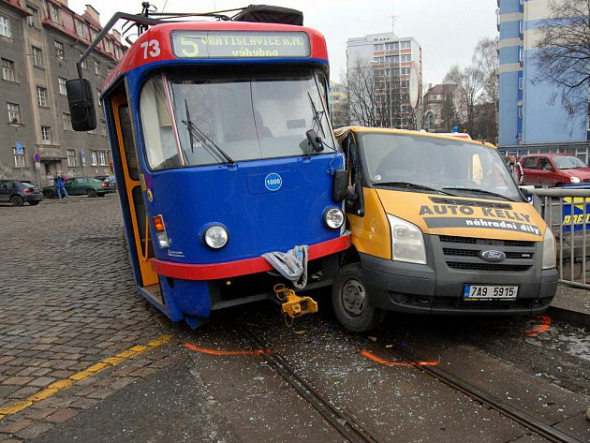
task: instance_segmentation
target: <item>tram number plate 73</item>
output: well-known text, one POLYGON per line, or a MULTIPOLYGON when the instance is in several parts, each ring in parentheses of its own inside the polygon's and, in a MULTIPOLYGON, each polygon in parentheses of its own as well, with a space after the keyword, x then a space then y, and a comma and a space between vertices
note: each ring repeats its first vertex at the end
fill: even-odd
POLYGON ((465 285, 463 298, 466 300, 513 300, 517 298, 518 286, 509 286, 487 285, 465 285))

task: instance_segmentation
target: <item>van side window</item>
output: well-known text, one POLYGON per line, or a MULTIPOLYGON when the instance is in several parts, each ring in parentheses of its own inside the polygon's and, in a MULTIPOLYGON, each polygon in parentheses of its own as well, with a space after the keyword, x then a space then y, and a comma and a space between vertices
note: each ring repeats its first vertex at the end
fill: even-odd
POLYGON ((553 169, 548 159, 544 157, 543 157, 541 158, 540 159, 540 165, 539 163, 540 169, 547 171, 552 171, 553 169))

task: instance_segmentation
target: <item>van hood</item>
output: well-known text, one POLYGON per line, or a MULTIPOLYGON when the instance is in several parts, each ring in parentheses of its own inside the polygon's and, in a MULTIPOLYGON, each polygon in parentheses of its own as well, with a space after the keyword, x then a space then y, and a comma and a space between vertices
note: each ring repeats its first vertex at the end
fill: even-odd
POLYGON ((416 225, 426 234, 508 240, 543 241, 546 227, 545 222, 532 205, 526 202, 515 202, 504 200, 496 200, 428 194, 422 193, 375 189, 386 213, 396 216, 416 225))

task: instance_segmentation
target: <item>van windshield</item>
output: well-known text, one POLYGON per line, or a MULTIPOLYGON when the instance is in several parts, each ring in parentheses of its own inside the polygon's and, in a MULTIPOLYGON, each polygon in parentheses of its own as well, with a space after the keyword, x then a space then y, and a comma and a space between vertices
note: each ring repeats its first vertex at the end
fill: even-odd
POLYGON ((558 170, 567 169, 572 169, 587 168, 586 164, 578 158, 573 156, 554 156, 553 161, 556 166, 558 170))
POLYGON ((482 144, 468 143, 458 140, 449 140, 421 135, 382 133, 360 133, 359 144, 369 177, 369 182, 372 186, 405 191, 437 193, 464 196, 487 198, 499 198, 516 201, 522 200, 520 193, 504 162, 496 150, 482 144))
POLYGON ((148 161, 151 169, 163 169, 264 159, 319 154, 310 147, 306 134, 307 130, 314 129, 323 140, 326 147, 320 154, 332 152, 336 144, 331 131, 327 109, 326 91, 320 74, 309 69, 291 69, 287 71, 278 70, 272 74, 255 72, 238 74, 220 71, 201 79, 192 72, 183 71, 172 74, 154 76, 146 82, 141 93, 140 104, 143 136, 146 147, 148 161))

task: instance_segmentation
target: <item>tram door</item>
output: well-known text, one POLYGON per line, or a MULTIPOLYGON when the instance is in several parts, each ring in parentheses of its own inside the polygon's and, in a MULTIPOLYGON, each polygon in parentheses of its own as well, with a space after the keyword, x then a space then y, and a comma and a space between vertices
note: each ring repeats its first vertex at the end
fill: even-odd
POLYGON ((151 267, 150 260, 154 255, 151 237, 149 234, 147 214, 142 194, 141 183, 141 177, 136 146, 134 142, 132 130, 132 121, 127 100, 124 93, 111 98, 111 104, 116 133, 116 139, 113 143, 113 159, 123 177, 122 183, 118 183, 125 223, 129 238, 129 245, 133 250, 131 255, 135 262, 134 267, 139 276, 138 286, 145 287, 158 284, 158 277, 151 267))

